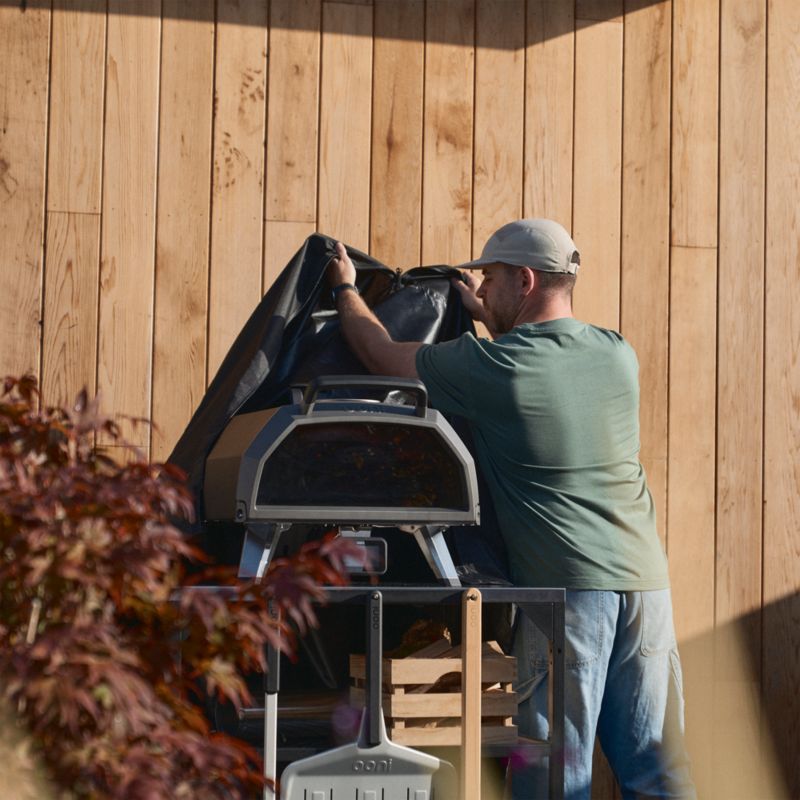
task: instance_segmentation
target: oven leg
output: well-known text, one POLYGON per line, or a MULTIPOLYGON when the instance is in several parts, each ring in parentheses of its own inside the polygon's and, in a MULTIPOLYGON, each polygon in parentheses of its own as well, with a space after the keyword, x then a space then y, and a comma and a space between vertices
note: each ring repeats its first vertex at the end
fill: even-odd
POLYGON ((454 563, 444 538, 444 527, 423 526, 414 530, 414 535, 429 565, 437 578, 444 583, 451 586, 458 587, 462 585, 456 571, 454 563))
POLYGON ((291 526, 287 524, 273 523, 260 524, 251 522, 246 528, 244 541, 240 558, 238 577, 243 578, 255 578, 260 579, 265 573, 281 534, 291 526))

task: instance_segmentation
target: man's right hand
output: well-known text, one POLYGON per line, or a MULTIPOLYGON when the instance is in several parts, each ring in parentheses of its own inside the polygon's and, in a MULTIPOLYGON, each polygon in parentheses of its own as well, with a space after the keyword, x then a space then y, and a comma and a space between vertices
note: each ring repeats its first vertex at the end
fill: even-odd
POLYGON ((462 302, 465 308, 475 321, 486 324, 485 312, 482 301, 476 294, 480 284, 472 271, 465 271, 461 273, 463 280, 455 278, 451 279, 452 286, 457 289, 461 296, 462 302))
POLYGON ((346 251, 345 247, 341 242, 337 242, 335 246, 337 255, 330 261, 327 269, 327 273, 329 284, 332 289, 344 283, 356 284, 356 270, 346 251))

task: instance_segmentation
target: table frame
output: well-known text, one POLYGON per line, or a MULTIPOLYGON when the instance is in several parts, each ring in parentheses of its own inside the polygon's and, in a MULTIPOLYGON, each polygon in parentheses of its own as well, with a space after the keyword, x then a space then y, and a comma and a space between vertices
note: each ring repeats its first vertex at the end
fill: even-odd
MULTIPOLYGON (((506 756, 511 748, 549 756, 549 797, 553 800, 564 800, 564 782, 565 590, 512 587, 478 586, 484 603, 512 603, 536 625, 549 641, 548 698, 549 735, 547 740, 520 739, 516 744, 487 744, 482 747, 483 755, 491 757, 506 756)), ((326 588, 326 602, 330 604, 362 604, 368 614, 370 597, 376 590, 380 592, 385 605, 460 605, 464 593, 469 587, 362 585, 326 588)), ((289 762, 321 752, 316 748, 277 748, 278 695, 280 688, 279 652, 270 646, 267 653, 268 670, 264 677, 265 704, 264 747, 264 775, 271 780, 277 779, 277 762, 289 762)), ((263 800, 274 800, 275 793, 267 785, 263 800)), ((378 692, 382 689, 367 686, 367 691, 378 692)))

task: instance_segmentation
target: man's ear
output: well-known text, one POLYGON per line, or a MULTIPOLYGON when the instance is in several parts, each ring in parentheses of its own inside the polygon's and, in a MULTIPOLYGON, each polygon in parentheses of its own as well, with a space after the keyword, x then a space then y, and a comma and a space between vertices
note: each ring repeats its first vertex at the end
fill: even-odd
POLYGON ((536 280, 534 270, 528 267, 518 267, 523 292, 526 296, 534 289, 536 280))

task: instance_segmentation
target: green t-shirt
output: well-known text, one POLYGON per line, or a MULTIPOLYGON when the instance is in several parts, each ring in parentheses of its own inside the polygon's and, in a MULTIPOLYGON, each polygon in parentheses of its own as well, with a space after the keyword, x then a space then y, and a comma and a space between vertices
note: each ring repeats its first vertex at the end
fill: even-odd
POLYGON ((638 364, 635 353, 620 334, 569 318, 523 324, 494 341, 466 334, 453 341, 421 347, 416 359, 417 370, 436 408, 463 416, 471 423, 478 457, 490 489, 509 554, 513 582, 524 586, 626 591, 661 589, 669 586, 665 554, 657 535, 654 506, 640 461, 638 364))

